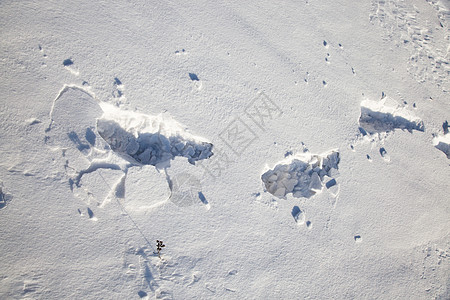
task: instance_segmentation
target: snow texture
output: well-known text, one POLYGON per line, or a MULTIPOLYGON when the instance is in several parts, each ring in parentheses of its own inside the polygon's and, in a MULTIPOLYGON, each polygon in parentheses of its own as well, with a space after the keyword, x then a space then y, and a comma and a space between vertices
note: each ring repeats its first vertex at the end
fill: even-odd
POLYGON ((96 1, 0 0, 0 91, 0 299, 436 299, 450 299, 450 184, 450 136, 448 122, 450 115, 449 2, 444 0, 296 1, 96 1), (156 240, 165 244, 158 258, 156 240))

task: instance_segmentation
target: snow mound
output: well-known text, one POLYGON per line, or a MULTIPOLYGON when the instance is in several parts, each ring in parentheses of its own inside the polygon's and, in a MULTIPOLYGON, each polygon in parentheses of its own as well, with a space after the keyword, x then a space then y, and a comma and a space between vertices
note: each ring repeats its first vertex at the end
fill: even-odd
POLYGON ((179 156, 186 157, 191 164, 195 164, 195 161, 210 158, 213 154, 212 149, 213 145, 210 143, 185 131, 181 125, 170 117, 161 114, 156 116, 152 116, 140 113, 129 111, 125 111, 106 103, 100 103, 104 114, 97 121, 97 129, 100 135, 110 146, 112 150, 140 164, 158 166, 167 166, 172 158, 179 156))
POLYGON ((308 198, 322 191, 325 182, 328 189, 336 184, 334 176, 338 174, 338 166, 340 159, 338 150, 332 150, 323 154, 312 154, 308 152, 298 154, 291 156, 277 164, 274 169, 266 171, 261 177, 267 191, 276 197, 285 199, 287 194, 292 193, 294 197, 298 198, 303 197, 308 198))
POLYGON ((412 112, 392 101, 389 101, 389 98, 384 98, 380 101, 363 100, 361 103, 361 114, 359 119, 360 129, 363 135, 370 134, 393 131, 395 129, 408 130, 410 133, 413 130, 424 132, 424 125, 422 120, 414 115, 412 112))

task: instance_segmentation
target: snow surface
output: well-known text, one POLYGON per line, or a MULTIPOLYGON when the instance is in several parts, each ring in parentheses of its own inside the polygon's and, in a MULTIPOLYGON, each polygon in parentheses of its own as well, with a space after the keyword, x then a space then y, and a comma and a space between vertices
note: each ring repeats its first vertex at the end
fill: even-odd
POLYGON ((450 136, 447 123, 450 118, 449 2, 445 0, 297 1, 107 1, 0 1, 0 91, 0 299, 450 299, 450 136), (157 258, 156 239, 166 244, 157 258))

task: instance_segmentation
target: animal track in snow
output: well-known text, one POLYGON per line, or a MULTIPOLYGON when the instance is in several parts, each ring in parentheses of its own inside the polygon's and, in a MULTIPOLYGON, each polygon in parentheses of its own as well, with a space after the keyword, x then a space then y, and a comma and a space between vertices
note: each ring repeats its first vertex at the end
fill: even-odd
POLYGON ((177 56, 182 55, 186 55, 189 53, 184 49, 180 50, 176 50, 175 52, 175 55, 179 55, 177 56))
POLYGON ((333 178, 338 174, 338 166, 340 159, 338 150, 333 150, 319 155, 306 152, 291 156, 280 162, 273 168, 265 172, 261 177, 267 191, 276 197, 285 199, 287 194, 292 193, 294 197, 300 198, 301 197, 309 198, 319 192, 320 194, 325 184, 329 190, 337 184, 333 178))
POLYGON ((420 251, 416 254, 420 255, 422 262, 421 270, 419 279, 428 281, 428 285, 426 291, 430 298, 431 299, 448 299, 449 294, 448 287, 448 271, 450 260, 450 247, 448 243, 444 243, 441 247, 434 243, 429 243, 428 245, 420 246, 420 251))
POLYGON ((372 0, 372 10, 369 21, 377 23, 384 28, 386 34, 385 39, 394 43, 397 47, 406 48, 410 53, 410 58, 408 62, 408 70, 415 78, 419 82, 431 81, 438 85, 444 91, 449 91, 450 88, 448 79, 448 75, 450 71, 450 62, 448 58, 448 41, 450 37, 448 29, 448 20, 449 10, 442 1, 429 0, 420 2, 388 0, 372 0), (437 18, 429 18, 434 14, 437 18))
POLYGON ((126 249, 123 258, 123 268, 124 274, 123 279, 127 281, 127 285, 134 285, 139 296, 143 296, 153 294, 152 299, 173 299, 173 291, 174 287, 185 289, 198 284, 202 284, 202 273, 196 270, 197 265, 202 259, 186 256, 181 256, 173 258, 167 254, 162 254, 160 260, 152 248, 145 246, 134 246, 128 245, 128 249, 126 249))
POLYGON ((434 136, 433 141, 434 146, 445 154, 446 154, 447 158, 450 159, 450 137, 448 121, 445 121, 442 126, 443 130, 443 134, 436 135, 434 136))
POLYGON ((254 201, 257 203, 261 204, 273 209, 278 210, 278 202, 273 198, 272 197, 268 198, 265 197, 263 198, 260 192, 256 192, 258 193, 253 193, 252 196, 254 197, 254 201))
POLYGON ((362 135, 379 133, 392 131, 396 129, 408 130, 410 133, 414 130, 424 132, 424 125, 422 120, 414 115, 412 112, 396 103, 395 101, 383 95, 382 99, 379 101, 363 100, 361 103, 361 114, 359 119, 360 129, 362 135))

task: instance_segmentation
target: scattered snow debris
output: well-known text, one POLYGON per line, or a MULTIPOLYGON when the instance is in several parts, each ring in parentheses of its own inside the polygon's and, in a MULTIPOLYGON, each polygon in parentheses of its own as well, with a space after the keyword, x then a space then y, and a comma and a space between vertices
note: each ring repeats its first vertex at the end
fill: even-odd
POLYGON ((312 154, 308 152, 301 153, 291 156, 277 164, 274 169, 269 170, 262 175, 261 178, 265 185, 266 190, 273 195, 279 198, 285 198, 287 194, 292 193, 294 197, 298 198, 303 197, 308 198, 322 191, 324 176, 333 177, 337 172, 340 159, 338 150, 332 150, 320 155, 312 154))
POLYGON ((365 100, 361 102, 361 114, 359 120, 360 126, 360 130, 363 135, 366 135, 366 132, 370 134, 393 131, 395 129, 401 129, 410 131, 415 130, 423 132, 424 130, 424 126, 423 121, 408 110, 392 101, 388 104, 388 99, 383 92, 382 100, 378 101, 365 100))

